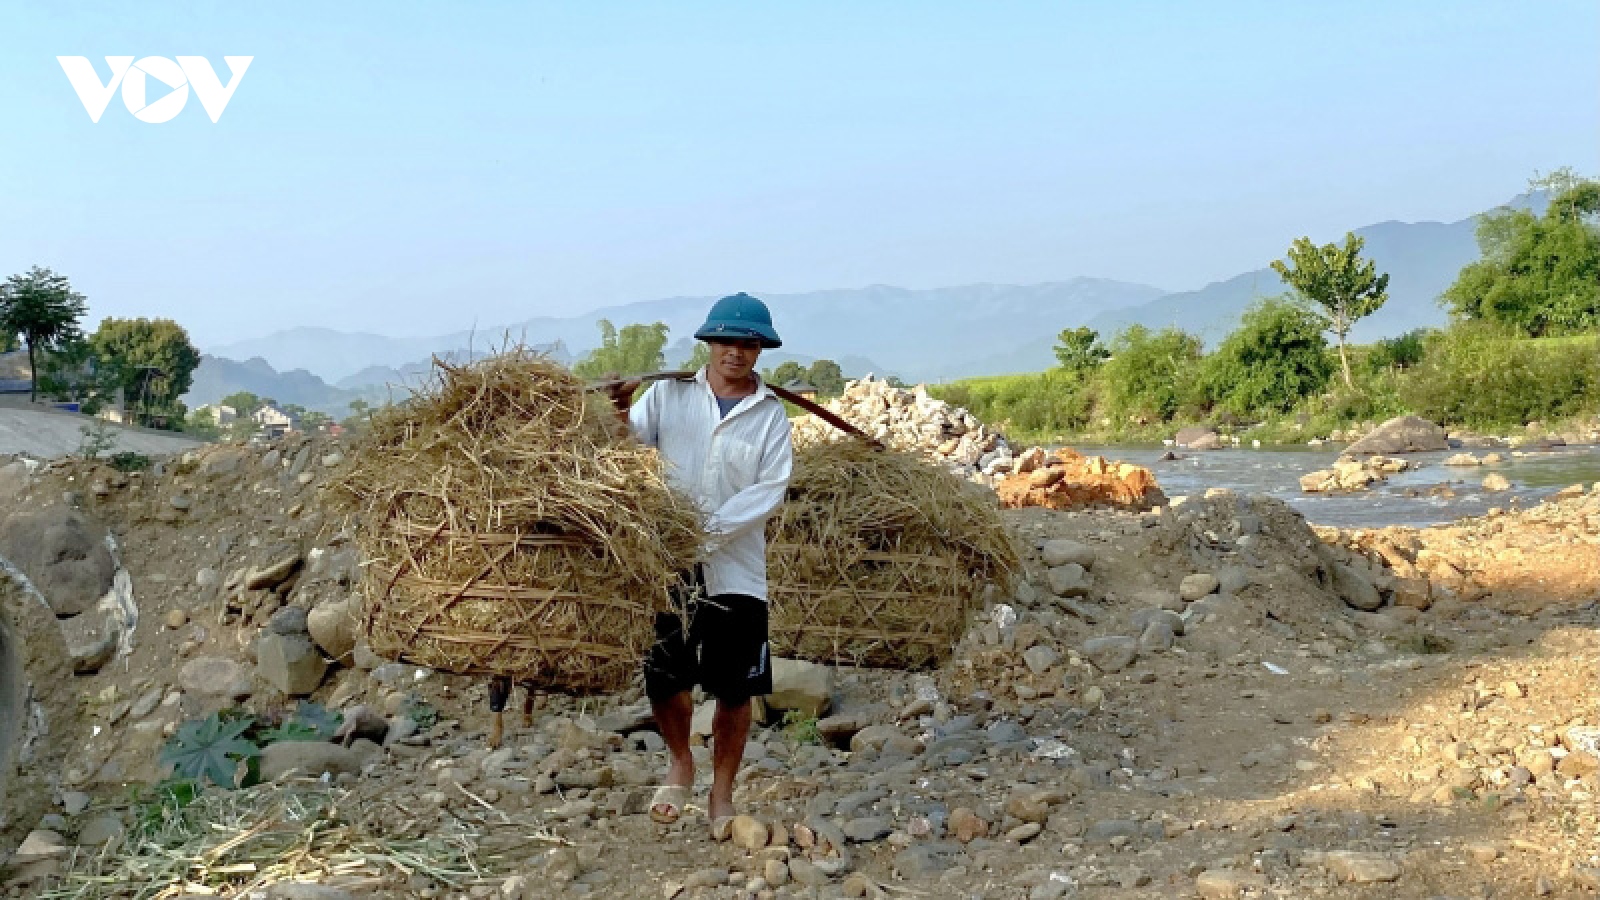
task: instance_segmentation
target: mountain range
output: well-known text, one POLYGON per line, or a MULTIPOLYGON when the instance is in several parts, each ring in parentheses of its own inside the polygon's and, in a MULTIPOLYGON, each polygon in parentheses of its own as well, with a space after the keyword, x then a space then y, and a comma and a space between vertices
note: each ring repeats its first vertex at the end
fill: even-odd
MULTIPOLYGON (((1131 323, 1156 328, 1172 325, 1197 333, 1211 345, 1232 329, 1251 302, 1287 290, 1274 271, 1265 267, 1190 291, 1170 293, 1148 285, 1086 277, 1033 285, 980 284, 924 290, 878 285, 795 294, 763 294, 785 339, 784 349, 763 354, 762 366, 827 357, 838 362, 847 376, 893 373, 909 381, 936 381, 977 375, 1040 370, 1054 364, 1052 349, 1060 329, 1087 324, 1107 339, 1131 323)), ((601 308, 574 317, 537 317, 499 327, 427 337, 400 338, 311 327, 291 328, 258 338, 210 348, 186 400, 193 407, 241 389, 341 415, 351 399, 378 399, 390 393, 386 385, 414 384, 434 354, 459 358, 481 355, 511 339, 541 347, 566 363, 598 346, 601 318, 617 324, 664 322, 674 339, 666 355, 673 366, 688 357, 691 335, 715 297, 676 297, 601 308)), ((1368 341, 1446 322, 1437 299, 1464 266, 1478 258, 1474 217, 1450 223, 1389 221, 1355 229, 1366 241, 1364 253, 1390 276, 1388 303, 1354 329, 1352 340, 1368 341)), ((1539 211, 1547 198, 1525 194, 1507 204, 1539 211)))

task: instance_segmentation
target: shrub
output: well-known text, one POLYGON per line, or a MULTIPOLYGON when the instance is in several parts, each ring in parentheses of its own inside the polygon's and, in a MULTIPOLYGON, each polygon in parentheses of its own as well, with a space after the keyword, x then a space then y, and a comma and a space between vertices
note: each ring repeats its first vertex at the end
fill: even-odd
POLYGON ((1513 333, 1483 323, 1460 323, 1428 340, 1424 360, 1401 383, 1401 400, 1418 414, 1438 421, 1480 427, 1513 426, 1532 421, 1570 416, 1600 409, 1600 335, 1547 339, 1518 339, 1513 333))

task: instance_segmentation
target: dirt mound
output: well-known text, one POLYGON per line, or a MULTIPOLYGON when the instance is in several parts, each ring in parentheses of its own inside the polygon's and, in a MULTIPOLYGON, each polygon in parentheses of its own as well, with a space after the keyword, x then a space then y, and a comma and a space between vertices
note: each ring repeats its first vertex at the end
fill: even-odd
POLYGON ((1019 457, 1011 475, 998 483, 996 489, 1002 504, 1009 508, 1042 507, 1055 510, 1064 510, 1101 507, 1142 510, 1163 504, 1167 500, 1149 469, 1126 463, 1111 462, 1100 456, 1084 456, 1066 447, 1048 457, 1041 448, 1032 448, 1019 457))

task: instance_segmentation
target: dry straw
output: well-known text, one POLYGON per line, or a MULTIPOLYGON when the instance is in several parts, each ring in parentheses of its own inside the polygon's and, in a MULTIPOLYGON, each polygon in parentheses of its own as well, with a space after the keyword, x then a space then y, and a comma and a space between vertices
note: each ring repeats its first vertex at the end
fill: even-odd
POLYGON ((992 583, 1004 588, 1018 567, 1017 552, 999 515, 994 495, 909 453, 879 450, 853 439, 799 447, 787 500, 769 525, 769 578, 772 597, 771 624, 774 652, 811 660, 911 669, 933 667, 947 659, 992 583))
POLYGON ((654 613, 666 608, 672 578, 691 566, 701 544, 702 518, 690 500, 668 487, 657 452, 634 441, 602 398, 585 394, 583 383, 559 364, 518 346, 476 363, 457 366, 435 360, 434 376, 414 396, 375 415, 331 489, 359 516, 358 536, 367 561, 362 579, 365 633, 374 653, 454 673, 507 676, 546 690, 588 694, 617 690, 631 681, 652 638, 654 613))

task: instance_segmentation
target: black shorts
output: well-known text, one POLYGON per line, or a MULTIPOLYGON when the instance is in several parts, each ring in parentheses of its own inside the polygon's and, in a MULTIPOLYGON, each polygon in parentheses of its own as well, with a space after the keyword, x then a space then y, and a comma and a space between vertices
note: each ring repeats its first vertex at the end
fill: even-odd
POLYGON ((656 641, 646 659, 644 669, 646 692, 651 701, 661 701, 699 685, 706 693, 731 704, 772 693, 767 604, 757 597, 739 594, 689 597, 685 616, 674 612, 658 613, 655 623, 656 641))

